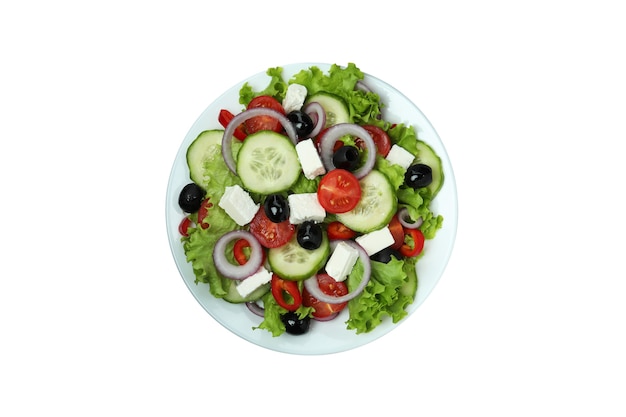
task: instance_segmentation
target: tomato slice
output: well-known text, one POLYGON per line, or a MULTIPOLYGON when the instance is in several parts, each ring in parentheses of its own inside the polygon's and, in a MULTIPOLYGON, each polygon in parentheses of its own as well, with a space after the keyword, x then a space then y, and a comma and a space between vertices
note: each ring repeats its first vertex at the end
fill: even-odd
MULTIPOLYGON (((225 129, 230 122, 234 117, 233 113, 225 109, 221 109, 218 117, 218 121, 225 129)), ((242 141, 247 137, 243 124, 234 129, 233 135, 238 139, 242 141)))
MULTIPOLYGON (((270 116, 256 116, 245 121, 244 123, 247 134, 251 134, 263 130, 268 130, 277 132, 281 132, 283 128, 280 122, 276 119, 270 116)), ((264 108, 269 108, 275 110, 284 115, 285 113, 284 109, 279 101, 270 96, 262 95, 263 96, 258 96, 252 99, 248 105, 248 109, 263 107, 264 108)))
MULTIPOLYGON (((346 226, 342 223, 338 221, 334 221, 329 223, 327 227, 327 235, 330 240, 344 240, 351 239, 356 237, 357 233, 346 226)), ((404 237, 403 233, 401 237, 404 237)))
POLYGON ((390 248, 397 250, 404 244, 404 239, 405 235, 404 228, 400 222, 396 213, 392 218, 388 226, 388 230, 389 229, 394 239, 394 243, 390 248))
MULTIPOLYGON (((317 318, 325 318, 330 316, 343 310, 348 303, 347 302, 336 304, 321 302, 314 297, 304 288, 302 296, 302 301, 303 305, 314 308, 316 310, 311 314, 317 318)), ((343 282, 339 282, 327 274, 323 273, 319 273, 317 278, 321 291, 325 294, 339 297, 347 294, 348 290, 347 285, 343 282)))
POLYGON ((411 238, 412 242, 408 243, 403 243, 399 250, 402 255, 406 257, 411 257, 418 256, 422 251, 424 247, 425 238, 422 232, 418 229, 409 229, 405 228, 405 234, 411 238))
MULTIPOLYGON (((363 125, 362 127, 371 135, 375 145, 377 149, 377 153, 385 157, 386 157, 390 150, 392 145, 389 137, 387 133, 382 129, 376 126, 372 125, 363 125)), ((355 144, 362 149, 366 147, 362 139, 358 138, 355 140, 355 144)))
POLYGON ((319 203, 327 212, 336 214, 350 211, 357 205, 361 197, 361 188, 357 178, 353 174, 346 170, 340 169, 334 169, 325 175, 321 180, 319 184, 317 194, 319 203))
POLYGON ((292 238, 297 228, 287 220, 279 223, 275 223, 270 220, 265 213, 263 207, 261 207, 249 225, 250 231, 261 244, 263 246, 267 248, 274 248, 279 247, 287 243, 292 238))
POLYGON ((277 275, 273 273, 271 280, 271 291, 274 298, 280 306, 290 311, 296 311, 302 303, 302 296, 299 290, 297 282, 282 279, 277 275), (289 295, 290 300, 285 299, 285 294, 289 295))
POLYGON ((205 199, 201 202, 200 209, 198 210, 197 219, 197 223, 203 228, 201 229, 206 229, 210 227, 209 223, 205 221, 208 216, 209 212, 209 209, 213 207, 213 205, 210 201, 210 197, 205 199))

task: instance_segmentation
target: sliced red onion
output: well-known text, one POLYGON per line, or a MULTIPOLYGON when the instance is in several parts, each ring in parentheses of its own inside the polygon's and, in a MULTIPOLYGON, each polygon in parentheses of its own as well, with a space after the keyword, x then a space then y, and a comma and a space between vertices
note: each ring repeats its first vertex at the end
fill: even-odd
POLYGON ((259 116, 269 116, 278 120, 284 128, 287 135, 294 145, 297 143, 297 136, 296 131, 293 125, 286 116, 275 110, 263 107, 259 107, 246 110, 235 116, 229 123, 224 132, 222 143, 222 155, 226 164, 231 171, 236 174, 236 164, 232 155, 232 139, 234 130, 248 119, 259 116))
POLYGON ((350 123, 340 123, 329 127, 321 139, 320 148, 321 159, 327 171, 330 171, 336 168, 333 163, 334 145, 339 138, 346 135, 352 135, 361 138, 365 144, 367 149, 367 158, 364 165, 351 173, 358 179, 360 179, 367 175, 373 168, 376 160, 377 149, 372 137, 364 128, 358 125, 350 123))
POLYGON ((355 90, 359 90, 363 91, 367 93, 372 92, 372 91, 367 84, 366 84, 362 81, 360 80, 356 82, 355 86, 355 90))
POLYGON ((304 285, 307 290, 313 297, 322 302, 336 304, 347 302, 359 295, 363 290, 369 281, 371 274, 371 266, 370 259, 365 250, 357 243, 351 240, 339 240, 331 242, 331 249, 340 242, 344 242, 357 250, 364 269, 362 278, 357 288, 345 295, 339 297, 325 294, 320 288, 316 275, 304 280, 304 285))
POLYGON ((213 259, 217 270, 224 276, 231 279, 240 280, 247 278, 258 271, 263 261, 263 250, 257 239, 249 232, 241 230, 237 230, 224 234, 216 243, 213 252, 213 259), (250 257, 244 265, 234 265, 226 258, 225 251, 228 244, 237 239, 244 239, 250 244, 251 250, 250 257))
POLYGON ((402 226, 409 229, 417 229, 422 225, 423 221, 422 217, 419 217, 414 223, 411 219, 408 213, 408 208, 404 207, 398 211, 398 219, 402 226))
POLYGON ((303 112, 309 115, 315 124, 315 125, 312 131, 308 136, 310 138, 316 137, 320 133, 324 127, 326 123, 326 114, 323 108, 319 102, 310 102, 303 108, 303 112))
POLYGON ((256 302, 252 301, 253 302, 247 302, 245 303, 247 308, 254 314, 261 317, 264 317, 264 308, 258 305, 256 302))

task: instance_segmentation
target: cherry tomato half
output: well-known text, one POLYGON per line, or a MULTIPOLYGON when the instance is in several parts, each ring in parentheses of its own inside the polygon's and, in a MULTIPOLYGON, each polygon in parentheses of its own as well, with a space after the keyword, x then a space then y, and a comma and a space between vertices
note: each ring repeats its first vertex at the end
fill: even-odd
MULTIPOLYGON (((277 132, 281 132, 283 128, 280 122, 275 118, 268 116, 259 116, 248 119, 244 123, 247 134, 251 134, 263 130, 269 130, 277 132)), ((264 107, 262 108, 269 108, 275 110, 284 115, 285 113, 281 103, 273 97, 265 95, 259 96, 252 99, 248 105, 248 109, 264 107)))
MULTIPOLYGON (((377 153, 385 157, 386 157, 389 152, 391 148, 391 141, 387 133, 382 129, 376 126, 372 125, 363 125, 362 127, 371 135, 375 145, 377 149, 377 153)), ((365 145, 362 139, 358 138, 354 141, 358 148, 364 149, 365 145)))
POLYGON ((422 251, 424 247, 425 238, 422 232, 418 229, 411 229, 405 228, 404 230, 406 235, 410 237, 413 243, 403 243, 399 250, 402 255, 406 257, 411 257, 418 256, 422 251))
POLYGON ((342 223, 338 221, 334 221, 329 223, 327 227, 327 235, 330 240, 342 240, 351 239, 356 237, 357 233, 346 226, 342 223))
POLYGON ((346 170, 340 169, 334 169, 325 175, 321 180, 319 184, 317 194, 319 203, 328 213, 344 213, 349 211, 356 207, 361 197, 361 188, 357 178, 353 174, 346 170))
MULTIPOLYGON (((218 121, 225 129, 230 122, 234 117, 234 116, 230 111, 225 109, 221 109, 218 117, 218 121)), ((244 125, 241 125, 234 129, 233 135, 239 140, 243 141, 247 137, 246 133, 244 129, 244 125)))
MULTIPOLYGON (((321 302, 315 298, 304 288, 303 290, 302 301, 303 305, 314 308, 316 310, 311 314, 317 318, 325 318, 341 311, 346 307, 347 303, 333 304, 321 302)), ((325 294, 339 297, 347 294, 348 290, 347 285, 343 282, 339 282, 327 274, 323 273, 319 273, 317 278, 321 291, 325 294)))
POLYGON ((270 220, 265 213, 263 207, 261 207, 249 225, 250 231, 261 244, 263 246, 267 248, 274 248, 279 247, 287 243, 292 237, 296 231, 296 227, 287 220, 279 223, 275 223, 270 220))
POLYGON ((271 291, 274 298, 280 306, 290 311, 296 311, 302 303, 302 296, 299 290, 297 282, 282 279, 277 275, 273 273, 271 280, 271 291), (290 300, 285 299, 285 294, 289 295, 290 300))

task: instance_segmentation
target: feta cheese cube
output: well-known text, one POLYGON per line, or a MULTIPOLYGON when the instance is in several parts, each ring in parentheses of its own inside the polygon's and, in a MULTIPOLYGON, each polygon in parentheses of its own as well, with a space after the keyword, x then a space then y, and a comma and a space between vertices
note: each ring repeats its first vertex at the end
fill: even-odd
POLYGON ((305 176, 307 179, 313 179, 318 176, 326 173, 325 169, 312 139, 307 139, 299 142, 296 146, 296 151, 305 176))
POLYGON ((273 274, 262 265, 257 272, 249 277, 242 280, 236 287, 236 289, 242 297, 246 297, 261 286, 270 282, 272 275, 273 274))
POLYGON ((415 156, 405 149, 395 144, 391 148, 386 158, 390 163, 395 164, 402 166, 406 171, 408 168, 414 160, 415 156))
POLYGON ((326 211, 320 204, 317 198, 317 193, 304 193, 302 194, 292 194, 288 196, 288 202, 290 211, 289 222, 292 224, 299 224, 309 220, 317 222, 322 222, 326 215, 326 211))
POLYGON ((350 273, 358 258, 358 251, 354 248, 344 242, 339 242, 334 250, 325 267, 326 273, 332 277, 337 281, 344 281, 350 273))
POLYGON ((356 238, 355 241, 361 245, 369 256, 370 256, 390 246, 394 243, 394 239, 388 227, 385 227, 363 235, 356 238))
POLYGON ((307 90, 305 86, 298 84, 293 83, 289 85, 282 103, 284 109, 286 114, 294 110, 300 110, 303 105, 307 95, 307 90))
POLYGON ((251 221, 259 209, 260 205, 255 203, 248 193, 238 185, 225 187, 225 191, 218 204, 239 226, 243 226, 251 221))

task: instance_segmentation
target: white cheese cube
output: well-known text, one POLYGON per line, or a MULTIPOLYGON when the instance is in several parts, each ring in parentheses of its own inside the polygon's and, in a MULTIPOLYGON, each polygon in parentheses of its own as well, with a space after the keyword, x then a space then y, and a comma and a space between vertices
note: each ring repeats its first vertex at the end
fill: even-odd
POLYGON ((257 272, 249 277, 242 280, 236 287, 237 290, 242 297, 246 297, 255 290, 261 286, 270 282, 272 275, 273 274, 264 267, 262 265, 257 272))
POLYGON ((307 179, 313 179, 318 176, 326 173, 325 169, 315 146, 312 139, 307 139, 299 142, 296 146, 296 151, 305 176, 307 179))
POLYGON ((221 208, 225 210, 228 215, 240 226, 247 224, 251 221, 259 209, 260 205, 255 203, 248 193, 238 185, 225 187, 225 191, 218 204, 221 208))
POLYGON ((286 114, 294 110, 300 110, 303 105, 307 95, 307 90, 305 86, 298 84, 293 83, 289 85, 282 103, 284 109, 286 114))
POLYGON ((326 273, 332 277, 337 281, 344 281, 350 273, 358 258, 358 251, 354 248, 344 242, 339 242, 334 250, 325 267, 326 273))
POLYGON ((405 172, 414 160, 415 156, 405 149, 395 144, 391 148, 386 158, 391 164, 396 164, 401 166, 404 168, 405 172))
POLYGON ((288 202, 290 211, 289 222, 292 224, 299 224, 309 220, 317 222, 322 222, 326 215, 326 211, 320 204, 317 198, 317 193, 304 193, 302 194, 292 194, 288 196, 288 202))
POLYGON ((369 257, 370 256, 390 246, 394 243, 394 238, 387 226, 380 229, 363 235, 356 238, 355 241, 361 245, 367 253, 369 257))

